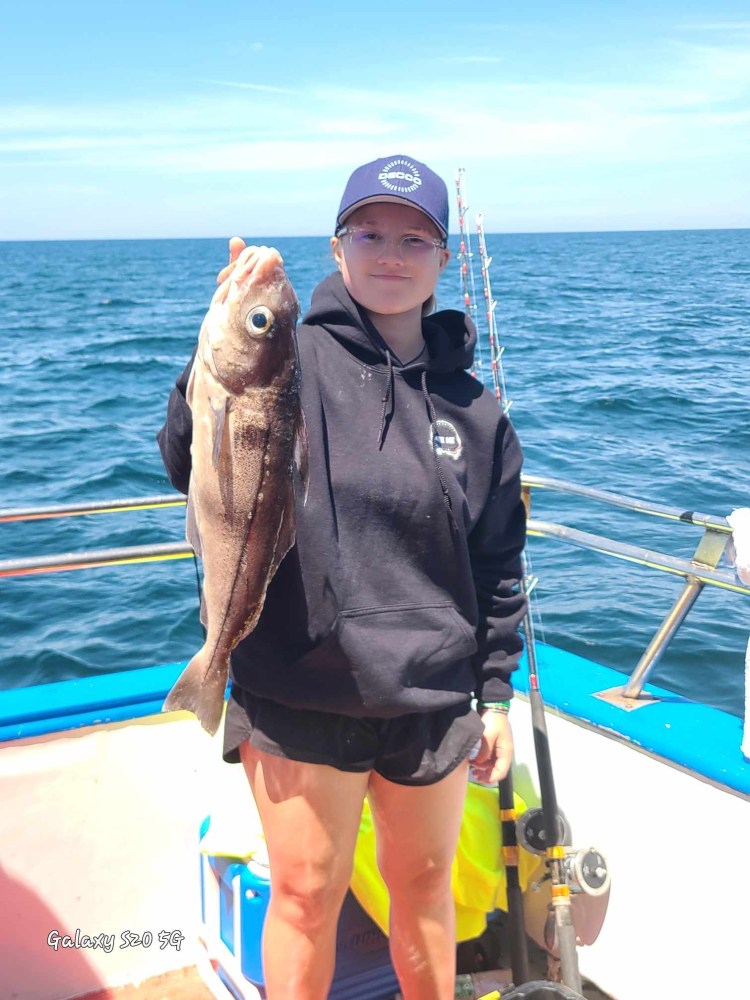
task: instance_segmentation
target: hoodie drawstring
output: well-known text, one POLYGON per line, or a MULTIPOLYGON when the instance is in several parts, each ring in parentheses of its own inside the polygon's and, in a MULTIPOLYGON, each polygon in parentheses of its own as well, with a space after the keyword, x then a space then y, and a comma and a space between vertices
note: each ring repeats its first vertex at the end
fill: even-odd
MULTIPOLYGON (((437 415, 427 387, 427 373, 424 369, 421 374, 421 386, 431 424, 433 441, 433 456, 451 530, 457 534, 458 528, 453 511, 452 503, 448 489, 447 482, 435 441, 437 434, 437 415)), ((395 409, 394 394, 394 372, 391 352, 386 349, 386 357, 388 366, 385 393, 382 399, 381 423, 378 439, 378 447, 382 450, 387 428, 395 409)))
POLYGON ((435 441, 437 433, 437 415, 427 387, 427 373, 423 369, 421 377, 421 386, 431 423, 433 438, 433 453, 438 477, 450 525, 453 532, 458 533, 458 527, 453 513, 452 502, 450 497, 446 480, 435 441))
POLYGON ((388 366, 387 381, 385 394, 382 399, 383 406, 381 416, 381 424, 378 439, 378 446, 382 451, 387 425, 394 413, 394 375, 392 357, 390 351, 386 349, 386 354, 388 366))

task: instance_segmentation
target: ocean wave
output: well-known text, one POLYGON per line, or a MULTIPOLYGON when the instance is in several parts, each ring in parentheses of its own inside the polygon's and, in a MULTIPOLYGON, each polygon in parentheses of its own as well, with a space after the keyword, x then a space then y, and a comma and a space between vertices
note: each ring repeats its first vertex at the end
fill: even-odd
POLYGON ((56 650, 37 647, 31 652, 18 655, 3 663, 3 671, 0 680, 0 689, 7 690, 61 681, 78 679, 89 675, 93 672, 101 672, 101 668, 97 668, 90 664, 80 655, 60 652, 56 650))
POLYGON ((82 411, 91 417, 105 417, 109 414, 115 412, 121 407, 131 405, 133 396, 122 393, 118 393, 103 399, 92 399, 84 404, 82 411))
POLYGON ((96 303, 100 307, 105 307, 111 309, 129 309, 146 304, 146 303, 134 299, 124 298, 118 298, 103 298, 96 303))
POLYGON ((79 466, 71 469, 70 474, 63 484, 64 492, 70 502, 86 498, 95 499, 113 498, 119 496, 136 496, 142 491, 144 495, 163 491, 165 477, 156 475, 137 461, 121 458, 117 458, 97 465, 91 463, 84 470, 79 466))
POLYGON ((105 356, 94 361, 82 364, 79 370, 83 373, 89 373, 99 377, 108 379, 114 376, 133 376, 144 375, 144 359, 137 357, 127 359, 119 358, 109 358, 105 356))

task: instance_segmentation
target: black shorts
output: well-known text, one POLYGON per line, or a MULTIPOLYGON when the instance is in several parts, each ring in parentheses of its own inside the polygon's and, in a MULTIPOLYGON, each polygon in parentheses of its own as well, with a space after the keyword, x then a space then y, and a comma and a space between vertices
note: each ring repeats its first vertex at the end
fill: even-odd
POLYGON ((469 702, 436 712, 410 714, 388 719, 351 717, 338 714, 292 708, 253 695, 233 683, 227 709, 224 736, 224 760, 230 763, 240 762, 239 747, 246 739, 258 750, 288 759, 331 766, 347 772, 375 771, 391 782, 407 785, 430 785, 446 776, 467 757, 483 733, 483 724, 469 702))

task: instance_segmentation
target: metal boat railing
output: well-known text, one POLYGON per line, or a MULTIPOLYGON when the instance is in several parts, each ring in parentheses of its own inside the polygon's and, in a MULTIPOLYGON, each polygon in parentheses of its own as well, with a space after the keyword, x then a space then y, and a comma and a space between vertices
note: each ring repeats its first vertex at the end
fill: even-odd
POLYGON ((648 502, 618 494, 548 477, 524 476, 523 487, 528 510, 531 510, 531 493, 533 489, 554 491, 622 508, 635 512, 704 528, 703 533, 691 559, 684 559, 562 525, 529 518, 528 535, 555 538, 570 544, 684 578, 685 583, 678 597, 659 626, 625 686, 621 690, 608 694, 608 700, 630 709, 641 696, 645 684, 707 584, 750 596, 750 588, 742 585, 733 571, 717 569, 731 535, 731 528, 725 518, 648 502))
MULTIPOLYGON (((718 568, 731 534, 731 528, 725 518, 648 502, 618 494, 552 478, 527 475, 523 479, 524 497, 530 511, 532 491, 553 491, 629 510, 634 512, 703 528, 703 533, 691 559, 680 558, 557 523, 529 518, 528 535, 549 538, 681 577, 685 580, 682 591, 660 625, 624 688, 610 699, 626 707, 632 707, 642 693, 644 685, 707 584, 749 596, 750 588, 741 584, 732 570, 718 568)), ((33 558, 0 560, 0 578, 194 557, 193 550, 185 541, 109 549, 102 549, 33 558)), ((185 504, 185 498, 177 493, 104 502, 9 509, 0 509, 0 523, 177 507, 185 504)))
MULTIPOLYGON (((145 562, 150 562, 193 557, 193 548, 184 542, 94 550, 51 556, 0 561, 0 578, 145 562)), ((187 498, 178 494, 163 495, 90 503, 8 509, 0 509, 0 524, 4 523, 168 508, 184 506, 187 498)))

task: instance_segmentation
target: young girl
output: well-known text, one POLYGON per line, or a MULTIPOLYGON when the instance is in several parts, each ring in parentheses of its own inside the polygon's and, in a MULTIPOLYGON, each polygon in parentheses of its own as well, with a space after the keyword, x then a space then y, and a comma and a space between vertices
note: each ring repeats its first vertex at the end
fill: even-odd
MULTIPOLYGON (((319 285, 297 334, 310 463, 308 497, 297 497, 297 541, 270 583, 259 624, 232 655, 232 687, 225 725, 225 759, 243 762, 261 817, 270 859, 272 889, 262 944, 268 1000, 325 1000, 333 977, 337 916, 348 886, 363 800, 367 795, 375 823, 379 869, 390 892, 390 951, 404 1000, 448 1000, 454 996, 455 944, 450 872, 461 821, 470 758, 478 780, 496 782, 507 772, 513 752, 506 702, 522 644, 517 630, 526 605, 518 589, 526 522, 520 487, 521 453, 514 430, 490 393, 469 374, 476 337, 470 318, 453 310, 429 314, 439 273, 447 266, 448 196, 444 182, 424 164, 403 155, 359 166, 345 187, 331 244, 338 270, 319 285)), ((188 492, 191 422, 184 396, 190 365, 171 394, 167 422, 158 439, 174 487, 188 492)), ((229 275, 245 244, 235 237, 221 281, 229 275)))

